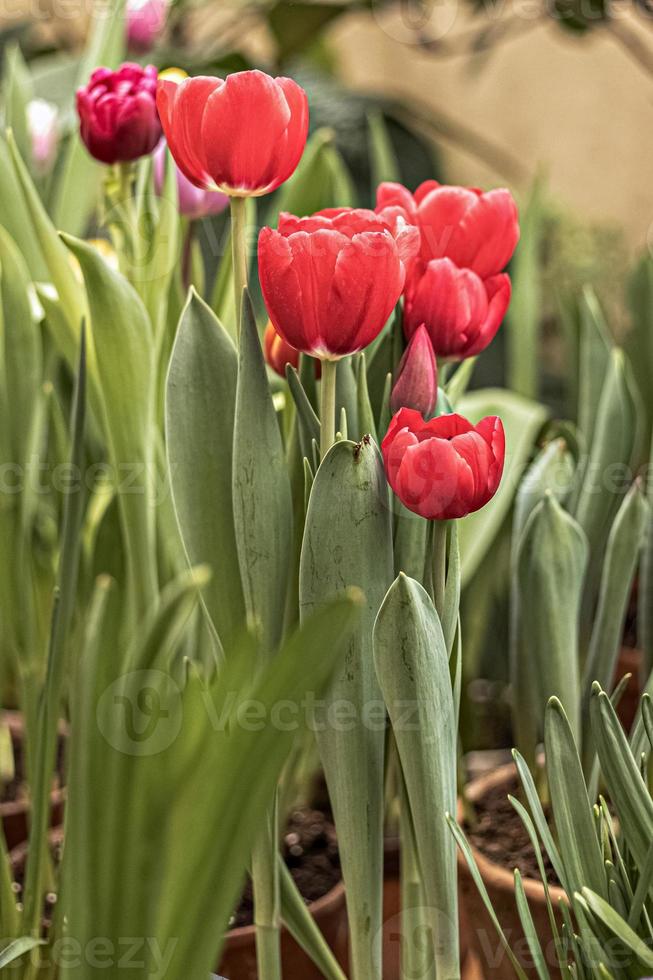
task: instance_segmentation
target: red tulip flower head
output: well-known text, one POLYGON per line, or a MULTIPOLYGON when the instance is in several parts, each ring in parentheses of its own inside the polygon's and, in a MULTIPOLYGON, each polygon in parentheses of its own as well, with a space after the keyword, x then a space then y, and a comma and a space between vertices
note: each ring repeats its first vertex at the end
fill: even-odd
POLYGON ((457 414, 442 415, 426 422, 416 410, 402 408, 393 418, 382 444, 382 450, 387 478, 394 492, 408 509, 429 520, 443 520, 463 517, 483 507, 495 494, 502 476, 505 452, 505 436, 501 420, 496 417, 486 417, 475 426, 457 414))
POLYGON ((168 77, 159 79, 157 103, 167 142, 176 163, 188 179, 198 187, 241 197, 262 195, 273 191, 292 175, 303 153, 308 131, 308 103, 305 91, 290 78, 273 78, 258 70, 235 73, 225 79, 203 76, 187 78, 180 82, 168 77))
POLYGON ((519 236, 517 207, 510 192, 504 189, 492 190, 486 193, 474 188, 443 186, 434 181, 427 181, 412 194, 400 184, 380 184, 377 193, 377 209, 401 209, 409 222, 418 225, 420 232, 420 254, 409 270, 404 309, 404 329, 409 338, 421 324, 426 324, 437 356, 457 359, 477 354, 489 344, 498 330, 509 304, 511 290, 509 277, 502 272, 514 252, 519 236))
POLYGON ((430 418, 436 405, 438 385, 436 361, 431 342, 426 328, 422 324, 413 335, 400 361, 391 395, 391 409, 393 414, 403 407, 415 409, 424 417, 430 418))
POLYGON ((401 294, 406 276, 402 256, 405 240, 399 241, 405 229, 391 228, 385 220, 371 211, 351 209, 321 212, 305 219, 281 213, 277 231, 266 227, 260 232, 258 248, 259 273, 263 295, 270 318, 276 330, 287 343, 303 352, 319 358, 336 359, 359 351, 370 343, 382 330, 401 294))
POLYGON ((157 69, 153 66, 142 67, 136 64, 125 63, 116 71, 100 67, 93 72, 87 85, 76 92, 77 111, 80 119, 80 135, 90 154, 102 163, 109 164, 133 161, 152 152, 161 138, 161 129, 156 104, 157 69))

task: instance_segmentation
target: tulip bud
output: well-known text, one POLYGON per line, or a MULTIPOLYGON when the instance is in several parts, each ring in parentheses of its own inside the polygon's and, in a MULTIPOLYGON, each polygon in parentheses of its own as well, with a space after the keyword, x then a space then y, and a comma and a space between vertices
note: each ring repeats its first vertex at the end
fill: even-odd
MULTIPOLYGON (((175 167, 179 213, 192 220, 219 213, 228 206, 229 200, 227 196, 219 192, 202 190, 190 182, 171 158, 168 164, 175 167)), ((155 152, 153 160, 153 172, 155 191, 159 196, 163 193, 167 146, 166 141, 162 139, 155 152)))
POLYGON ((434 410, 437 399, 437 365, 431 342, 425 326, 421 325, 412 336, 399 364, 391 396, 391 408, 393 414, 403 407, 411 408, 418 411, 426 418, 430 418, 434 410))
POLYGON ((41 175, 48 173, 54 162, 58 145, 60 132, 58 110, 55 105, 43 99, 38 98, 30 101, 27 106, 27 124, 31 142, 32 158, 36 171, 41 175))
POLYGON ((129 50, 142 54, 149 52, 163 31, 165 26, 168 6, 168 0, 128 0, 126 8, 127 43, 129 50))
POLYGON ((116 71, 101 67, 93 72, 87 85, 77 90, 77 109, 80 120, 80 135, 90 154, 99 161, 108 164, 133 161, 152 152, 161 138, 161 128, 156 107, 157 69, 153 66, 142 67, 136 64, 125 63, 116 71))
POLYGON ((276 331, 270 320, 265 329, 263 342, 265 358, 268 364, 276 373, 285 378, 285 368, 288 363, 297 369, 299 365, 299 351, 286 342, 276 331))

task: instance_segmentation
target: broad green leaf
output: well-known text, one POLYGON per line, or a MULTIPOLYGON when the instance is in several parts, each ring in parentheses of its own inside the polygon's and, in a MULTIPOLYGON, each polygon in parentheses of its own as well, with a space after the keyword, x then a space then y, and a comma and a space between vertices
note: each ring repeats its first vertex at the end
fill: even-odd
POLYGON ((462 588, 467 585, 492 546, 513 502, 515 493, 526 463, 530 457, 536 439, 547 418, 547 411, 544 407, 511 392, 495 389, 483 389, 468 393, 458 400, 456 407, 457 412, 475 423, 487 415, 497 415, 501 417, 506 435, 506 460, 501 484, 491 504, 459 522, 460 545, 462 564, 462 588))
POLYGON ((646 527, 650 521, 650 507, 640 488, 639 484, 635 482, 624 499, 613 523, 608 540, 601 580, 598 607, 595 614, 589 650, 584 669, 583 686, 583 755, 588 745, 590 736, 589 711, 592 685, 595 680, 604 688, 609 688, 613 679, 622 641, 625 620, 646 527))
POLYGON ((574 513, 577 521, 587 536, 591 558, 585 592, 584 619, 590 621, 601 570, 606 542, 613 517, 619 507, 623 491, 623 472, 629 465, 633 451, 635 431, 634 406, 626 376, 623 351, 615 349, 611 354, 598 406, 588 460, 574 513))
POLYGON ((166 434, 168 463, 175 510, 190 565, 207 564, 212 570, 212 579, 203 594, 203 601, 222 641, 233 637, 244 621, 244 606, 235 535, 232 495, 232 461, 238 363, 237 351, 230 337, 210 309, 192 289, 181 318, 168 373, 166 404, 166 434))
POLYGON ((40 328, 34 319, 28 291, 31 287, 28 271, 21 255, 13 241, 4 229, 0 226, 0 285, 2 337, 2 382, 6 388, 6 408, 8 429, 12 443, 13 460, 23 466, 27 461, 26 456, 30 441, 36 403, 42 380, 42 350, 40 328))
POLYGON ((27 108, 30 101, 34 96, 32 83, 28 67, 17 43, 11 41, 4 50, 3 95, 3 100, 5 108, 5 125, 12 130, 21 155, 25 161, 31 163, 32 153, 27 114, 27 108))
POLYGON ((152 329, 142 302, 133 288, 122 275, 113 271, 93 247, 69 236, 63 236, 67 246, 79 261, 85 280, 90 307, 91 329, 101 392, 103 416, 115 480, 118 486, 118 499, 130 576, 129 592, 132 599, 134 613, 143 614, 154 601, 157 591, 157 575, 155 545, 155 506, 154 502, 155 448, 154 412, 155 404, 155 373, 152 329))
POLYGON ((567 882, 572 891, 576 891, 587 885, 600 894, 606 896, 606 884, 601 851, 594 827, 594 820, 575 740, 567 717, 558 698, 553 697, 547 704, 545 720, 545 748, 546 768, 557 837, 567 882))
POLYGON ((379 980, 380 974, 383 783, 385 726, 379 722, 385 713, 373 665, 372 634, 374 620, 392 578, 392 538, 387 484, 379 451, 373 442, 358 446, 346 441, 336 443, 322 460, 312 486, 306 520, 300 567, 300 612, 303 619, 351 584, 365 589, 366 600, 363 618, 349 645, 344 666, 332 684, 326 701, 315 714, 316 737, 338 828, 343 877, 347 889, 353 976, 379 980), (347 720, 338 721, 338 705, 346 704, 347 720), (328 721, 330 711, 336 713, 333 721, 328 721))
POLYGON ((547 492, 544 498, 532 511, 522 535, 517 558, 517 583, 519 610, 518 656, 531 659, 538 696, 535 703, 539 705, 538 721, 541 725, 543 708, 550 697, 557 696, 563 701, 576 742, 580 740, 580 694, 578 628, 583 585, 588 551, 585 535, 573 518, 565 512, 551 493, 547 492))
POLYGON ((608 327, 596 296, 591 287, 585 287, 579 301, 580 322, 578 400, 578 425, 587 445, 591 446, 604 383, 609 367, 612 344, 608 327))
POLYGON ((540 329, 542 314, 541 252, 545 231, 544 193, 541 179, 536 179, 532 187, 527 205, 521 212, 520 218, 521 234, 511 266, 512 296, 507 319, 508 367, 508 385, 514 392, 529 398, 536 398, 538 394, 540 355, 540 329))
POLYGON ((653 258, 647 249, 636 266, 629 283, 628 296, 632 328, 626 339, 625 348, 640 392, 645 401, 645 437, 647 446, 651 436, 651 425, 653 421, 653 393, 649 382, 653 361, 653 258))
POLYGON ((8 145, 2 133, 0 137, 0 223, 16 243, 28 267, 32 280, 41 280, 47 278, 48 272, 36 231, 31 219, 29 210, 26 204, 17 175, 14 169, 8 145))
POLYGON ((291 558, 292 523, 292 501, 284 448, 274 407, 267 381, 266 370, 249 293, 243 299, 233 449, 233 508, 236 543, 246 610, 251 627, 261 631, 264 648, 271 652, 276 648, 281 638, 291 558))
MULTIPOLYGON (((56 290, 66 317, 67 332, 61 352, 71 367, 75 365, 82 321, 88 318, 86 298, 75 275, 74 266, 47 213, 18 150, 13 136, 9 133, 7 138, 13 170, 28 212, 30 223, 34 228, 39 245, 47 267, 50 279, 56 290)), ((89 371, 92 377, 94 368, 91 348, 89 348, 89 371)))
POLYGON ((455 845, 446 825, 445 816, 455 809, 457 792, 457 732, 447 647, 438 616, 430 597, 418 582, 400 574, 389 590, 378 613, 374 628, 374 662, 395 737, 408 796, 424 890, 428 905, 430 921, 434 923, 435 963, 438 976, 454 977, 459 975, 456 860, 455 845), (406 706, 411 706, 412 722, 406 723, 406 706))
POLYGON ((520 641, 520 599, 528 600, 527 596, 521 597, 518 561, 523 532, 532 511, 548 492, 552 493, 559 502, 563 503, 570 491, 574 473, 573 459, 563 439, 555 439, 542 449, 526 473, 517 490, 512 524, 509 653, 510 680, 512 692, 513 726, 515 741, 532 766, 535 761, 536 748, 539 738, 538 719, 540 708, 536 667, 531 657, 524 657, 520 641))

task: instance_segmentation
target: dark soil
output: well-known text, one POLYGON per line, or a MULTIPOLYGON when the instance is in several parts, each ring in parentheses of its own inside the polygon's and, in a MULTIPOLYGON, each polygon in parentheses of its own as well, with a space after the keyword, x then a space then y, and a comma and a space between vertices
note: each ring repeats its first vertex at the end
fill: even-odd
MULTIPOLYGON (((484 856, 510 871, 518 868, 522 876, 540 880, 538 864, 527 832, 518 814, 509 801, 508 794, 518 797, 520 785, 516 776, 511 782, 495 787, 476 804, 476 825, 472 827, 466 825, 465 829, 469 840, 484 856)), ((546 853, 542 847, 542 856, 548 883, 554 885, 559 884, 552 866, 546 853)))
MULTIPOLYGON (((340 865, 335 830, 330 814, 312 808, 300 808, 291 813, 283 840, 283 857, 302 896, 307 904, 325 896, 340 880, 340 865)), ((248 880, 239 906, 230 923, 230 928, 253 925, 253 901, 251 884, 248 880)))
MULTIPOLYGON (((29 789, 26 778, 25 753, 22 733, 11 732, 14 761, 14 778, 8 782, 0 782, 0 804, 10 802, 17 802, 29 799, 29 789)), ((55 777, 53 781, 53 789, 57 788, 64 784, 64 764, 65 738, 59 738, 57 752, 57 768, 55 777)))

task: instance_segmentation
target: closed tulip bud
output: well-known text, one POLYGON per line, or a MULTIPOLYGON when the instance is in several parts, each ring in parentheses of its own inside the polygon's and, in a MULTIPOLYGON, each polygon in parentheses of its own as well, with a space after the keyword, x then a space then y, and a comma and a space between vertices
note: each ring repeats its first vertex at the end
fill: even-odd
POLYGON ((156 107, 156 91, 157 69, 153 66, 142 67, 136 64, 125 63, 116 72, 106 68, 98 68, 93 72, 87 85, 77 91, 77 109, 80 121, 80 135, 90 154, 96 159, 106 164, 133 161, 152 152, 161 138, 161 128, 156 107))
POLYGON ((277 331, 287 343, 303 352, 319 358, 334 359, 358 352, 374 340, 383 328, 402 292, 405 272, 394 230, 374 212, 361 210, 326 211, 304 219, 282 213, 277 230, 265 228, 260 232, 258 248, 259 273, 263 295, 270 318, 277 331))
POLYGON ((404 407, 418 410, 423 417, 430 418, 436 405, 437 397, 437 365, 431 342, 426 328, 422 325, 414 333, 400 361, 391 395, 391 409, 394 414, 404 407))
POLYGON ((509 305, 512 286, 508 275, 503 272, 484 281, 473 270, 459 268, 448 258, 429 261, 421 275, 416 272, 406 290, 404 309, 404 332, 409 339, 421 325, 425 325, 437 356, 452 359, 460 359, 476 355, 489 344, 497 332, 509 305))
POLYGON ((198 187, 240 197, 257 196, 271 192, 288 179, 297 167, 305 146, 308 130, 308 103, 305 91, 290 78, 273 78, 260 71, 255 70, 235 73, 224 79, 206 76, 188 78, 180 82, 165 76, 159 80, 157 102, 166 139, 176 163, 188 179, 198 187))
MULTIPOLYGON (((179 213, 192 220, 222 212, 228 205, 229 200, 227 196, 219 192, 202 190, 190 182, 171 159, 170 164, 175 167, 179 213)), ((163 139, 155 151, 153 162, 153 171, 155 190, 158 195, 162 195, 164 183, 167 145, 163 139)))
POLYGON ((55 105, 41 98, 37 98, 30 101, 27 105, 27 121, 32 151, 32 158, 35 169, 41 176, 48 173, 52 167, 56 156, 60 133, 59 112, 55 105))
POLYGON ((167 18, 168 0, 128 0, 126 8, 127 45, 130 50, 141 54, 149 52, 163 32, 167 18))
POLYGON ((285 377, 286 364, 290 364, 297 369, 299 365, 299 351, 286 342, 277 332, 272 323, 268 322, 264 334, 264 340, 263 345, 265 358, 269 366, 281 377, 285 377))
POLYGON ((495 494, 502 476, 505 453, 505 436, 501 420, 496 417, 486 417, 475 426, 458 414, 443 415, 426 422, 416 410, 402 408, 393 418, 382 444, 382 451, 388 482, 399 499, 411 511, 427 519, 438 520, 460 518, 483 507, 495 494))

